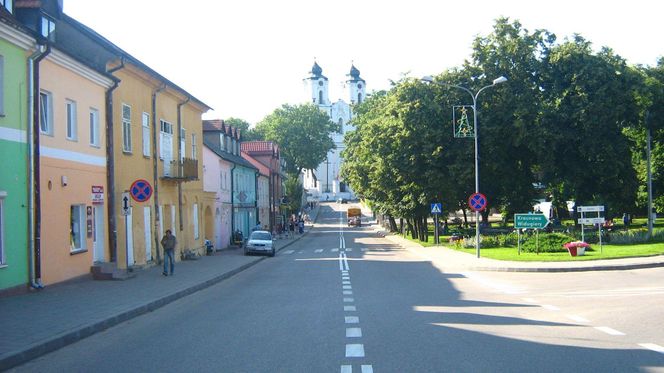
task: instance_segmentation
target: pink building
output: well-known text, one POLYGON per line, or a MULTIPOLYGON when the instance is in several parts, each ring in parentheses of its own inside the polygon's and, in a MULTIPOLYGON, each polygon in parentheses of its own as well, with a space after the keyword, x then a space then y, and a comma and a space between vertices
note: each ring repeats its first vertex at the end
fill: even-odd
MULTIPOLYGON (((231 234, 232 205, 231 194, 231 170, 233 163, 223 159, 206 144, 203 149, 203 170, 204 192, 214 192, 216 195, 213 215, 214 237, 205 237, 213 243, 216 250, 227 248, 230 244, 231 234)), ((222 127, 226 127, 222 121, 215 121, 217 125, 210 128, 217 130, 217 126, 222 127)), ((204 129, 212 125, 206 121, 204 123, 204 129)))

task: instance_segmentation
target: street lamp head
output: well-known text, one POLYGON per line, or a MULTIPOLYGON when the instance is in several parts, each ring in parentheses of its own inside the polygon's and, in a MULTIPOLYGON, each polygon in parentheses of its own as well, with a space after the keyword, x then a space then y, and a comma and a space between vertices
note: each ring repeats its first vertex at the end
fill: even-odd
POLYGON ((421 81, 425 82, 426 83, 432 83, 433 81, 433 77, 429 75, 425 76, 424 75, 421 79, 421 81))
POLYGON ((499 77, 493 80, 493 85, 495 85, 506 82, 508 79, 506 77, 502 76, 499 77))

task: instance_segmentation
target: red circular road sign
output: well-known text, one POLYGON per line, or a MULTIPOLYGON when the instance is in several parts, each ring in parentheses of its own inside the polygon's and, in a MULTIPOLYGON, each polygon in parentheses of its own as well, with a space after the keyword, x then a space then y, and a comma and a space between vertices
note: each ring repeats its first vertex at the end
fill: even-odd
POLYGON ((131 186, 129 191, 132 198, 137 202, 143 202, 148 201, 152 194, 153 189, 148 181, 143 179, 139 179, 134 181, 131 186))
POLYGON ((485 209, 487 205, 487 201, 486 196, 480 193, 475 193, 470 196, 468 200, 468 204, 471 210, 476 212, 481 211, 485 209))

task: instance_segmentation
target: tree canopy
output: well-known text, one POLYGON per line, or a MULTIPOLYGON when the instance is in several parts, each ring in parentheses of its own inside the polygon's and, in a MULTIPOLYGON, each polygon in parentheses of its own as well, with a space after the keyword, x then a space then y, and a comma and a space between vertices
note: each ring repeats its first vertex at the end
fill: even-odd
POLYGON ((286 162, 286 172, 291 175, 299 175, 303 169, 314 169, 326 158, 328 151, 334 149, 334 143, 330 135, 338 129, 338 125, 332 122, 328 115, 312 104, 296 105, 285 104, 266 117, 256 125, 254 130, 260 138, 278 143, 280 147, 282 157, 286 162))

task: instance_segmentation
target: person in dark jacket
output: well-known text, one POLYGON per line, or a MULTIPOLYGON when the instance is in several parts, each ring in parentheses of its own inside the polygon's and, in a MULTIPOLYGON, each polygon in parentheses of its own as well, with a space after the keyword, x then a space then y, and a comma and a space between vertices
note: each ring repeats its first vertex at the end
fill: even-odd
POLYGON ((167 271, 170 267, 170 275, 173 275, 174 269, 174 261, 175 263, 174 255, 174 251, 177 244, 176 236, 172 235, 171 230, 166 230, 165 234, 161 241, 161 244, 164 250, 164 254, 163 275, 168 277, 169 273, 167 271), (167 265, 170 261, 170 266, 167 265))

